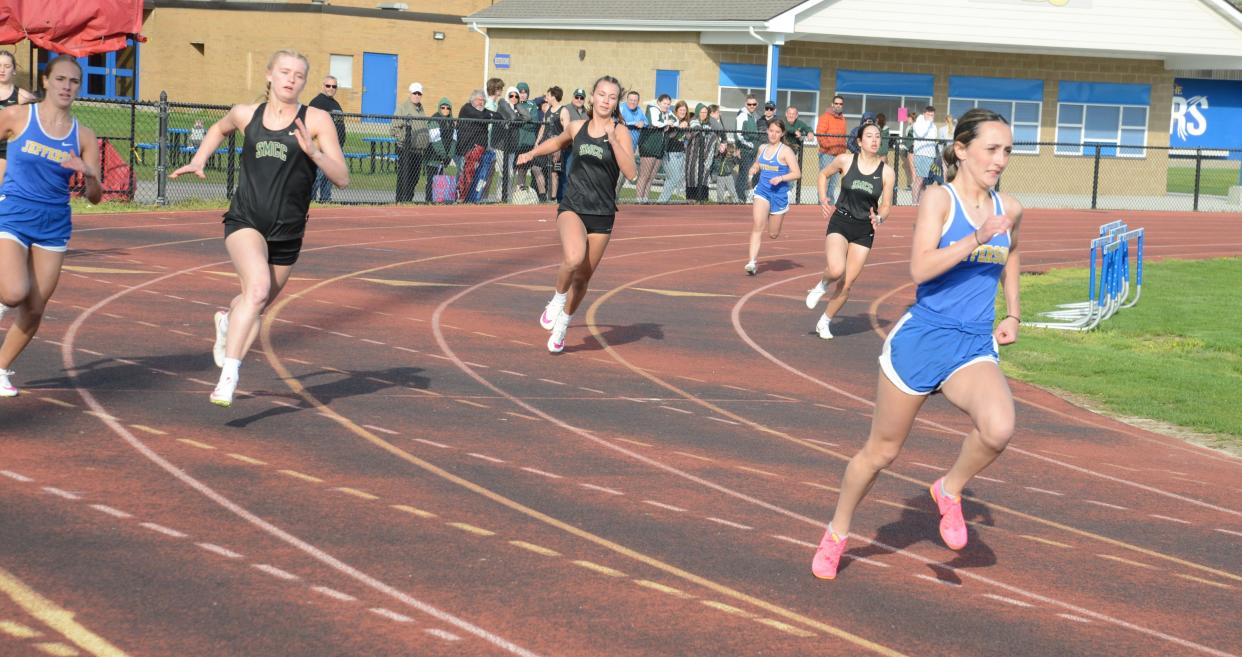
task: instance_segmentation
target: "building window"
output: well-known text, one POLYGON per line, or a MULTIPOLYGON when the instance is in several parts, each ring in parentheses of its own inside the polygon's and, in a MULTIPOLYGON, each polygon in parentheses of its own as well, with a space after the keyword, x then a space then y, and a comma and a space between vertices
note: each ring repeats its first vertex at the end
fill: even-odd
POLYGON ((1038 154, 1042 104, 1037 102, 984 99, 952 98, 949 101, 949 111, 956 119, 970 109, 981 108, 996 112, 1006 119, 1012 127, 1014 140, 1014 153, 1029 154, 1038 154))
POLYGON ((912 121, 931 103, 935 79, 929 74, 904 73, 839 69, 836 73, 836 95, 840 95, 845 101, 845 114, 850 125, 856 125, 864 113, 884 114, 889 126, 898 126, 899 108, 906 107, 910 114, 907 120, 912 121))
POLYGON ((344 89, 352 88, 353 59, 353 55, 338 55, 334 54, 330 55, 329 74, 337 79, 338 87, 344 89))
MULTIPOLYGON (((778 117, 783 119, 785 108, 792 106, 798 109, 800 118, 815 117, 819 95, 819 91, 809 91, 782 89, 778 89, 776 101, 778 108, 778 117)), ((760 104, 759 109, 761 114, 766 89, 762 87, 753 88, 745 87, 730 87, 720 86, 719 91, 719 99, 718 104, 722 111, 738 111, 744 106, 746 96, 751 93, 758 99, 760 104)))
POLYGON ((924 107, 931 104, 930 96, 913 95, 909 96, 880 94, 838 93, 845 100, 845 108, 844 113, 850 125, 857 124, 864 113, 884 114, 888 125, 896 125, 898 116, 898 108, 903 107, 909 108, 910 120, 922 113, 924 107))
POLYGON ((1103 83, 1074 83, 1062 82, 1057 115, 1057 145, 1054 152, 1059 155, 1095 155, 1095 145, 1101 145, 1100 154, 1109 157, 1145 157, 1150 98, 1150 85, 1103 83))

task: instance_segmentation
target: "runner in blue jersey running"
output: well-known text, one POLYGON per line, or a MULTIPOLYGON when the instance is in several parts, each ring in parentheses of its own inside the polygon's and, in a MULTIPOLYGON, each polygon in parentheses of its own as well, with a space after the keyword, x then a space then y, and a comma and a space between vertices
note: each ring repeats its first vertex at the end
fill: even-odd
POLYGON ((8 139, 8 166, 0 193, 0 318, 7 312, 14 316, 0 348, 0 397, 13 397, 19 393, 11 381, 11 365, 30 342, 40 326, 44 310, 56 288, 72 228, 69 201, 70 178, 80 173, 84 182, 84 196, 92 203, 99 203, 103 193, 98 177, 99 150, 94 133, 71 116, 71 106, 82 84, 82 69, 74 57, 60 56, 48 63, 43 74, 45 97, 39 104, 11 106, 0 111, 0 139, 8 139))
POLYGON ((743 270, 753 277, 757 272, 757 261, 763 233, 766 227, 770 239, 777 239, 780 234, 784 215, 788 210, 788 198, 790 183, 802 177, 796 154, 782 142, 787 128, 780 119, 769 122, 767 129, 768 143, 757 152, 755 161, 748 173, 749 177, 760 176, 753 192, 752 228, 749 245, 749 259, 743 270))

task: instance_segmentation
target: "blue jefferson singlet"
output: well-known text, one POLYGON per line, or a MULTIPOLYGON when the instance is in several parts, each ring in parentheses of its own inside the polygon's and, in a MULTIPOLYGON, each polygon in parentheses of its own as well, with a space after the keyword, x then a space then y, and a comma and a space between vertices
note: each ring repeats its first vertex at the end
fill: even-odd
POLYGON ((78 121, 74 119, 68 134, 62 138, 54 138, 48 135, 41 125, 37 110, 38 104, 31 104, 27 125, 21 134, 9 142, 6 175, 0 191, 0 195, 43 204, 69 204, 69 180, 75 174, 72 170, 61 166, 62 162, 79 153, 78 121))
POLYGON ((771 145, 769 144, 760 149, 758 161, 760 171, 758 185, 762 186, 777 192, 785 192, 790 181, 784 180, 774 186, 770 182, 772 178, 784 176, 790 172, 789 166, 782 163, 779 158, 780 151, 785 144, 781 143, 770 153, 770 157, 764 156, 764 149, 770 149, 771 145))
MULTIPOLYGON (((1006 232, 975 248, 971 254, 944 273, 919 285, 917 289, 916 304, 941 315, 966 323, 995 321, 995 299, 1000 275, 1007 260, 1010 244, 1010 234, 1006 232)), ((962 239, 975 240, 972 234, 977 228, 966 215, 961 201, 951 183, 945 186, 952 199, 952 215, 945 225, 937 248, 943 248, 962 239)), ((1004 208, 999 195, 991 190, 995 214, 1002 215, 1004 208)))

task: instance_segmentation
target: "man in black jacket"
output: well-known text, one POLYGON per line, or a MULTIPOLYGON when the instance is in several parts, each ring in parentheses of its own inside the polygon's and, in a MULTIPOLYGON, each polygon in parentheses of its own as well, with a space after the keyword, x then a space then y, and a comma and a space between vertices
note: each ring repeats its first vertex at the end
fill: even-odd
MULTIPOLYGON (((345 129, 342 106, 334 99, 338 89, 338 80, 332 76, 326 76, 323 81, 321 92, 310 101, 309 106, 329 112, 332 116, 336 129, 339 143, 343 146, 345 142, 345 129)), ((331 198, 332 183, 318 170, 312 190, 312 198, 322 203, 330 202, 331 198)))

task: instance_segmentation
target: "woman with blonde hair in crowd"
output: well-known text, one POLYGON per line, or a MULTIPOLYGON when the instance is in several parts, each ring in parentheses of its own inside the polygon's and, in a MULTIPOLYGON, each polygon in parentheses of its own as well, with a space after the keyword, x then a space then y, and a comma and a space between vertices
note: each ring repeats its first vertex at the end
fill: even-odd
POLYGON ((663 162, 664 179, 661 193, 658 199, 658 203, 667 203, 676 191, 686 192, 686 148, 689 135, 690 121, 688 104, 682 99, 674 103, 672 126, 666 133, 665 154, 663 162))
POLYGON ((270 57, 267 67, 267 91, 264 103, 234 105, 225 117, 211 126, 191 161, 171 174, 171 178, 192 173, 203 179, 206 162, 228 135, 238 130, 244 135, 239 186, 223 219, 226 248, 239 278, 242 292, 233 298, 228 311, 215 313, 213 358, 222 370, 218 384, 209 397, 213 404, 230 407, 238 382, 241 361, 258 334, 260 316, 282 290, 301 251, 314 181, 318 170, 339 189, 349 185, 349 175, 330 113, 301 104, 298 99, 307 81, 309 62, 305 56, 293 50, 279 50, 270 57))

